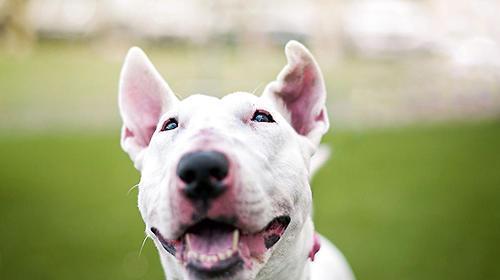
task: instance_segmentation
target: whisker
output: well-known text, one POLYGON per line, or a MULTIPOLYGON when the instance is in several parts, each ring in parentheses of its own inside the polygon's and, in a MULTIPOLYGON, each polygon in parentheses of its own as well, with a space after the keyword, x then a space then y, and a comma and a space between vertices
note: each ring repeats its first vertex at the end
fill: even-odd
POLYGON ((141 255, 146 242, 149 237, 150 236, 146 235, 141 245, 138 256, 140 257, 141 255))
POLYGON ((128 190, 127 195, 129 195, 131 191, 139 187, 139 183, 134 185, 128 190))
POLYGON ((262 86, 262 84, 259 85, 251 92, 254 96, 256 92, 256 91, 260 89, 262 86))

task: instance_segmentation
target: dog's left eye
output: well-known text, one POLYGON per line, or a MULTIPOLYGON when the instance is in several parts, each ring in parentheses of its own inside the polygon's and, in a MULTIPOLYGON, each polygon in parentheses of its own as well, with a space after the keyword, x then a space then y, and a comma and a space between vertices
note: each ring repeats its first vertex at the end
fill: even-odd
POLYGON ((269 122, 267 123, 275 122, 272 116, 272 115, 267 112, 261 111, 256 111, 253 116, 252 119, 252 121, 259 122, 269 122))
POLYGON ((167 120, 166 120, 162 126, 161 130, 160 131, 172 130, 178 127, 178 123, 176 119, 175 118, 171 118, 167 120))

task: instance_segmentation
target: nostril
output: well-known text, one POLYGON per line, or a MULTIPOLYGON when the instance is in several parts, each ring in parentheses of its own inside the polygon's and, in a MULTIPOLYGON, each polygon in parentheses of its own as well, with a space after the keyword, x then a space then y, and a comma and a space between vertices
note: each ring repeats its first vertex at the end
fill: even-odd
POLYGON ((194 170, 188 169, 186 169, 181 172, 180 172, 179 176, 181 179, 181 180, 187 184, 189 184, 195 181, 196 179, 196 173, 194 170))
POLYGON ((209 171, 210 176, 214 178, 219 181, 223 180, 227 175, 227 169, 223 169, 216 167, 212 167, 209 171))

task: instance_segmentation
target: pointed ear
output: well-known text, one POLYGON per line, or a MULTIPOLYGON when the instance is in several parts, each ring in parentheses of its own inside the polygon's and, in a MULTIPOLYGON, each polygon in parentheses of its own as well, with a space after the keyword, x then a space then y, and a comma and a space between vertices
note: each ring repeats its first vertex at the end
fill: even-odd
POLYGON ((130 157, 134 162, 136 168, 141 169, 143 152, 148 145, 155 130, 158 122, 161 115, 178 102, 177 98, 164 80, 154 67, 142 50, 136 47, 132 47, 127 54, 121 73, 119 88, 119 108, 123 123, 121 138, 121 145, 124 151, 128 153, 130 157))
POLYGON ((328 129, 329 123, 325 104, 326 96, 325 86, 321 72, 315 60, 308 50, 301 44, 296 41, 291 41, 286 44, 285 51, 288 63, 279 74, 276 80, 270 83, 264 91, 263 97, 270 99, 285 117, 298 134, 308 137, 316 147, 319 143, 322 136, 328 129))

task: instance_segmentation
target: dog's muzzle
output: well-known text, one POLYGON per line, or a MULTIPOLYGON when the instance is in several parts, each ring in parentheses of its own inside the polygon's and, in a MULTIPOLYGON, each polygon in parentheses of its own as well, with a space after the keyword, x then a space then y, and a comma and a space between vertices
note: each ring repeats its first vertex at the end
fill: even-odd
POLYGON ((290 222, 290 216, 284 213, 271 219, 264 228, 248 230, 248 225, 237 216, 234 181, 236 172, 235 161, 221 152, 210 150, 202 150, 184 154, 179 160, 176 171, 178 196, 176 202, 178 203, 179 215, 183 215, 176 229, 167 236, 162 235, 161 229, 154 227, 149 228, 167 252, 174 256, 192 273, 197 274, 199 279, 203 279, 231 275, 246 267, 251 267, 254 260, 258 259, 279 241, 285 232, 290 222))

